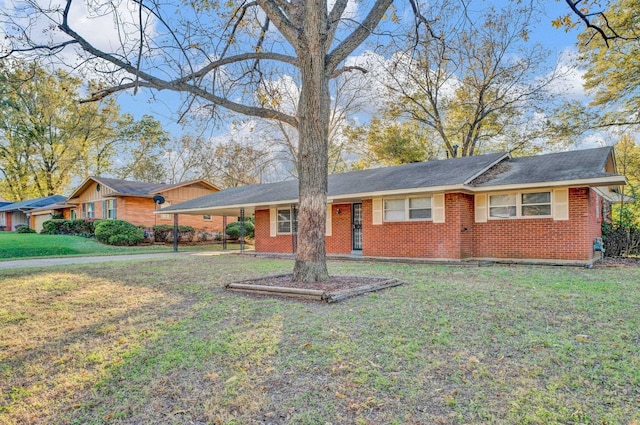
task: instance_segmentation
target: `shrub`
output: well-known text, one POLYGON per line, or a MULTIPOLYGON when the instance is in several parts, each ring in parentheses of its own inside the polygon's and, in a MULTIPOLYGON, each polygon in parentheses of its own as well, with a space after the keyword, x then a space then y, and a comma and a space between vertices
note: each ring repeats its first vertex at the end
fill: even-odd
POLYGON ((97 240, 103 243, 111 245, 136 245, 144 239, 144 232, 133 224, 122 220, 102 220, 95 225, 95 235, 97 240))
POLYGON ((42 229, 40 233, 43 234, 55 235, 60 234, 69 234, 69 221, 61 219, 51 219, 43 222, 42 229))
POLYGON ((55 234, 79 236, 90 238, 95 236, 95 224, 101 220, 89 220, 81 219, 69 220, 51 219, 53 220, 48 220, 43 223, 43 228, 41 232, 43 234, 55 234))
MULTIPOLYGON (((155 241, 164 243, 173 241, 173 234, 174 226, 170 225, 157 225, 153 226, 153 230, 155 237, 155 241)), ((195 228, 191 226, 178 226, 178 240, 192 242, 195 235, 195 228)))
POLYGON ((27 226, 21 225, 16 228, 16 233, 26 234, 27 233, 35 233, 37 232, 33 229, 27 226))
POLYGON ((603 241, 605 250, 604 255, 613 257, 620 256, 640 255, 640 229, 633 226, 623 226, 605 223, 602 227, 603 241))
MULTIPOLYGON (((226 233, 230 238, 235 239, 239 239, 241 232, 240 226, 241 222, 234 222, 226 225, 226 233)), ((244 221, 244 234, 246 238, 254 239, 255 229, 254 224, 250 221, 246 220, 248 221, 244 221)))

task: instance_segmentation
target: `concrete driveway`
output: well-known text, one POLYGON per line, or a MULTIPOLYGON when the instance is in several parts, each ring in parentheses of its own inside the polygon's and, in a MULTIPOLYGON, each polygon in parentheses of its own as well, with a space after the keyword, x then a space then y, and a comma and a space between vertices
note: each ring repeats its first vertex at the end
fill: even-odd
POLYGON ((181 257, 191 255, 195 255, 199 253, 179 252, 171 252, 167 253, 131 254, 123 255, 101 256, 69 257, 49 258, 27 259, 0 261, 0 269, 28 268, 80 264, 87 264, 109 262, 118 261, 141 260, 181 257))

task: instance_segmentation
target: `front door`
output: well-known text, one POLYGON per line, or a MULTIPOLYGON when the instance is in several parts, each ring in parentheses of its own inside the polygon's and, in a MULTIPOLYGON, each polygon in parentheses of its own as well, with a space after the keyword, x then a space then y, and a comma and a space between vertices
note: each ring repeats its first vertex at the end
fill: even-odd
POLYGON ((352 250, 357 251, 362 251, 362 203, 353 203, 352 206, 352 250))

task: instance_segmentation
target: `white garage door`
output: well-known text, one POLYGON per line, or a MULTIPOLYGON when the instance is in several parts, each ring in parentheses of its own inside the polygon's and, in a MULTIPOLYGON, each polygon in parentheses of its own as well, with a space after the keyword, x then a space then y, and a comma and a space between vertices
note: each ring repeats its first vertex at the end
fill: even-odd
POLYGON ((41 215, 34 215, 35 219, 35 223, 34 228, 39 234, 42 229, 42 224, 46 221, 51 219, 51 215, 49 214, 45 214, 41 215))

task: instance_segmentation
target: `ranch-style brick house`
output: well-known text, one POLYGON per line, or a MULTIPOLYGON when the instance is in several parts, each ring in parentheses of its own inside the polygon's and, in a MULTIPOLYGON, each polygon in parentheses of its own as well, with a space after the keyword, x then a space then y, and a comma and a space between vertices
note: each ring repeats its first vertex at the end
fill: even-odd
MULTIPOLYGON (((627 183, 624 176, 617 174, 613 148, 606 147, 526 157, 513 157, 507 152, 416 163, 329 175, 327 200, 326 249, 328 254, 436 259, 443 260, 482 259, 544 260, 589 263, 600 256, 595 241, 601 237, 601 224, 607 217, 610 203, 619 199, 616 188, 627 183)), ((181 222, 186 215, 199 214, 238 216, 242 213, 255 216, 255 251, 263 253, 292 253, 295 247, 298 181, 292 180, 276 183, 247 186, 225 190, 169 207, 166 212, 179 213, 181 222)))
MULTIPOLYGON (((70 219, 119 219, 127 221, 135 225, 140 225, 149 227, 162 224, 173 225, 173 214, 155 214, 155 212, 175 204, 214 193, 220 191, 218 187, 204 180, 197 180, 175 184, 152 183, 91 176, 87 178, 66 200, 64 204, 71 205, 68 215, 70 219), (163 203, 157 204, 154 199, 159 200, 158 196, 162 197, 163 203)), ((207 214, 184 216, 179 224, 192 226, 197 230, 209 232, 219 232, 223 231, 222 217, 218 217, 207 214)))

